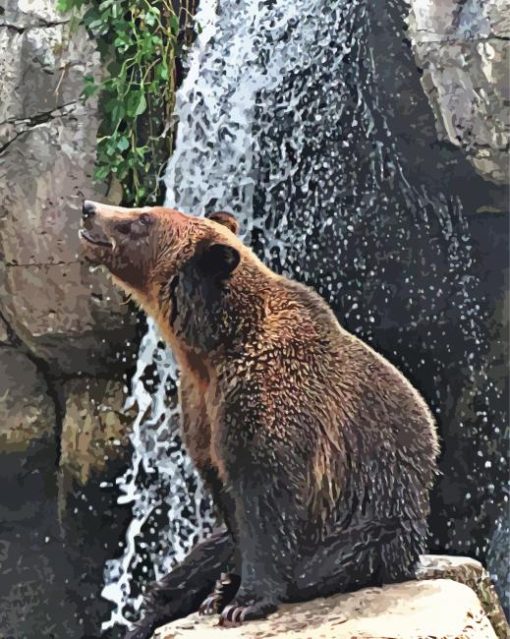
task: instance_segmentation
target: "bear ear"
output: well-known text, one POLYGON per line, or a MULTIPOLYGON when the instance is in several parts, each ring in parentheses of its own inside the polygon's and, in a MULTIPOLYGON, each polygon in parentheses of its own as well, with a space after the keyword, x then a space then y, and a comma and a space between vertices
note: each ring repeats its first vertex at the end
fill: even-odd
POLYGON ((227 279, 237 267, 240 261, 240 254, 237 249, 227 244, 215 243, 208 246, 201 251, 200 260, 200 267, 205 275, 208 275, 221 280, 227 279))
POLYGON ((207 218, 216 222, 228 228, 232 232, 237 235, 239 231, 240 226, 237 220, 231 213, 223 211, 217 211, 206 214, 207 218))

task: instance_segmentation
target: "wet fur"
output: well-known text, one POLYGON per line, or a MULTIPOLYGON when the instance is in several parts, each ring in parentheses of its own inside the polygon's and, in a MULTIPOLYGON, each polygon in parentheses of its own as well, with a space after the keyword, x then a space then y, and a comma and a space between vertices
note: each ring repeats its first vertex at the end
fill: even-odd
POLYGON ((152 590, 145 603, 146 616, 129 637, 149 637, 153 626, 196 610, 224 569, 239 573, 241 583, 233 604, 248 613, 245 618, 265 616, 284 601, 297 601, 350 589, 409 578, 425 543, 430 491, 436 471, 437 439, 432 416, 420 395, 394 366, 341 327, 325 302, 311 289, 270 272, 234 234, 234 222, 188 219, 179 226, 152 267, 150 285, 136 295, 142 306, 155 318, 177 358, 181 372, 182 431, 185 445, 226 523, 227 530, 199 548, 152 590))
MULTIPOLYGON (((199 267, 200 260, 189 260, 172 292, 175 334, 186 344, 189 370, 183 369, 181 392, 184 439, 189 452, 213 493, 241 551, 241 583, 250 598, 254 592, 278 601, 296 601, 345 590, 409 578, 419 554, 424 551, 429 492, 434 476, 437 447, 432 418, 420 396, 393 366, 339 326, 331 311, 314 292, 294 282, 260 278, 255 269, 247 267, 225 282, 211 277, 199 267), (210 478, 211 469, 217 485, 210 478)), ((186 591, 194 590, 190 575, 186 575, 186 591)), ((226 567, 218 562, 216 577, 226 567)))

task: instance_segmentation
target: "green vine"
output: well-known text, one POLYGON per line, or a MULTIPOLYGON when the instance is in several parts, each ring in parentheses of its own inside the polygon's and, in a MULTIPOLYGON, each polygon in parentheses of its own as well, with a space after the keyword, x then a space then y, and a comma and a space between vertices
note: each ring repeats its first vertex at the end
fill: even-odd
POLYGON ((152 2, 145 0, 58 0, 58 9, 63 12, 76 11, 79 20, 95 37, 103 61, 104 73, 101 79, 86 75, 83 93, 84 100, 95 94, 99 94, 101 119, 98 133, 95 178, 99 181, 116 181, 122 185, 124 203, 134 205, 155 203, 159 199, 162 173, 173 146, 174 125, 172 120, 177 74, 176 63, 182 52, 182 45, 189 41, 191 19, 194 12, 193 0, 181 1, 177 10, 171 0, 152 2))

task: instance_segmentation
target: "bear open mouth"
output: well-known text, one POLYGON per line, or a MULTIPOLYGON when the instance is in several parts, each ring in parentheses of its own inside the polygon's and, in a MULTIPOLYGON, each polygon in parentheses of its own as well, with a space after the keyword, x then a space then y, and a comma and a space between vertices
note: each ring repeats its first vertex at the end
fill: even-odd
POLYGON ((106 239, 105 236, 99 237, 91 232, 84 229, 80 229, 79 234, 80 238, 91 244, 98 246, 104 246, 102 247, 113 248, 113 243, 106 239))

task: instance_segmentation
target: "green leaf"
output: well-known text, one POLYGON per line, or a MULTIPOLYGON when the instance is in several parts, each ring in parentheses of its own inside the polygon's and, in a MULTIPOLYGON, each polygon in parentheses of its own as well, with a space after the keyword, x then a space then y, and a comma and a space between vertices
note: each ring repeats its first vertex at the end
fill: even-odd
POLYGON ((126 108, 127 115, 130 117, 134 117, 140 98, 140 92, 138 91, 132 90, 127 99, 126 108))
POLYGON ((106 101, 104 105, 104 111, 107 113, 111 113, 115 107, 117 105, 118 101, 116 97, 112 97, 112 98, 106 101))
POLYGON ((144 113, 147 107, 146 99, 144 93, 140 91, 132 91, 128 98, 127 104, 126 108, 128 116, 133 117, 139 116, 144 113))
POLYGON ((107 166, 98 166, 95 170, 94 174, 96 179, 97 180, 101 181, 105 180, 108 176, 110 172, 109 167, 107 166))
POLYGON ((97 85, 89 84, 90 85, 85 85, 82 91, 82 95, 86 100, 97 92, 99 87, 97 85))
POLYGON ((117 142, 117 149, 122 152, 129 148, 130 145, 129 140, 126 136, 121 136, 117 142))
POLYGON ((145 19, 144 17, 145 23, 149 26, 153 26, 155 25, 157 20, 156 16, 152 13, 147 12, 149 13, 145 14, 145 19))
POLYGON ((84 77, 84 87, 82 91, 82 96, 86 99, 97 92, 99 88, 99 85, 95 83, 95 79, 92 75, 88 75, 84 77))
POLYGON ((125 109, 123 105, 121 103, 117 102, 113 108, 112 111, 112 120, 115 124, 117 123, 124 118, 125 114, 125 109))
POLYGON ((57 11, 61 12, 62 13, 68 12, 72 7, 72 0, 58 0, 56 5, 57 11))
POLYGON ((173 35, 177 35, 179 31, 179 21, 176 15, 172 14, 169 19, 171 31, 173 35))
POLYGON ((69 12, 73 9, 78 8, 83 4, 85 0, 57 0, 56 7, 57 11, 63 13, 69 12))
POLYGON ((109 140, 109 141, 106 147, 106 155, 110 157, 112 157, 116 152, 116 145, 114 140, 109 140))
POLYGON ((161 64, 159 67, 159 75, 162 80, 168 80, 169 75, 168 72, 168 68, 166 64, 161 64))

